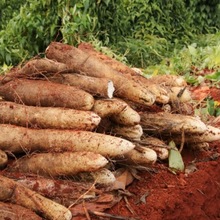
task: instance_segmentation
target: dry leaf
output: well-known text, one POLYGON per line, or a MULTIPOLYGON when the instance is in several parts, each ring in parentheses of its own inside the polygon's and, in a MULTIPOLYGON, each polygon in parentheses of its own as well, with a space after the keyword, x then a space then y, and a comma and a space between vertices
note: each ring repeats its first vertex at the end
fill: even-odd
POLYGON ((134 179, 134 178, 130 171, 126 170, 128 169, 120 168, 122 169, 119 169, 114 173, 116 178, 116 180, 112 188, 112 190, 122 189, 125 190, 126 186, 132 183, 134 179))

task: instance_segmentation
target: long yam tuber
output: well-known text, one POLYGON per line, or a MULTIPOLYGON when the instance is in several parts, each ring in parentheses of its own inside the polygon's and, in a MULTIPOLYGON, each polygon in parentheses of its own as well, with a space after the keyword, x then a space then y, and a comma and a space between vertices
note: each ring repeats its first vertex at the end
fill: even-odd
POLYGON ((172 114, 164 112, 160 112, 162 113, 141 113, 141 123, 140 123, 142 126, 144 131, 148 133, 153 133, 157 132, 164 133, 179 133, 181 134, 182 132, 196 134, 196 133, 200 134, 204 133, 207 129, 207 127, 199 118, 191 116, 185 115, 176 114, 172 114))
POLYGON ((116 180, 114 174, 109 170, 105 168, 102 168, 98 170, 93 172, 83 172, 78 174, 77 177, 78 179, 79 177, 81 181, 90 182, 96 183, 96 184, 107 187, 107 186, 111 186, 115 181, 116 180))
POLYGON ((155 102, 155 97, 149 90, 137 83, 132 80, 128 79, 118 72, 113 69, 107 65, 99 61, 99 60, 72 46, 56 42, 52 42, 46 50, 46 56, 50 59, 54 59, 59 62, 62 62, 68 65, 70 69, 74 69, 78 72, 81 72, 86 75, 102 78, 108 78, 113 82, 116 89, 115 92, 116 96, 123 97, 121 98, 126 98, 135 102, 140 103, 147 105, 151 105, 155 102))
POLYGON ((8 200, 13 203, 17 204, 32 210, 39 214, 43 217, 50 220, 70 220, 72 219, 72 215, 70 211, 66 208, 63 206, 44 197, 37 193, 6 177, 0 175, 0 201, 4 201, 8 200))
POLYGON ((52 153, 40 153, 29 156, 23 157, 16 161, 15 161, 14 165, 9 169, 14 170, 21 172, 40 174, 46 176, 50 176, 54 177, 59 176, 69 176, 74 175, 80 172, 91 171, 95 171, 105 166, 109 162, 106 158, 98 154, 91 152, 86 152, 80 151, 82 152, 74 152, 52 153))
MULTIPOLYGON (((219 141, 220 139, 220 129, 216 127, 210 126, 212 125, 207 125, 207 130, 203 133, 199 135, 195 134, 196 135, 189 135, 185 136, 184 141, 188 143, 195 143, 208 142, 219 141)), ((173 139, 178 141, 176 142, 180 142, 181 138, 179 136, 178 140, 176 136, 175 138, 173 139)))
POLYGON ((62 73, 70 71, 67 66, 66 64, 57 62, 49 59, 43 58, 41 59, 34 59, 27 62, 22 68, 18 69, 17 74, 25 76, 33 76, 40 75, 48 73, 62 73))
MULTIPOLYGON (((133 109, 125 102, 126 106, 124 109, 117 114, 112 115, 112 117, 111 119, 117 123, 123 125, 133 126, 140 123, 140 116, 138 112, 137 112, 133 109)), ((117 99, 120 102, 124 102, 123 100, 117 99)))
POLYGON ((127 104, 125 102, 117 101, 119 100, 114 98, 112 99, 105 99, 95 100, 95 102, 92 110, 102 118, 109 117, 116 114, 116 115, 118 114, 126 108, 127 104))
POLYGON ((79 197, 83 199, 91 199, 95 197, 100 193, 102 193, 100 191, 96 189, 93 183, 78 181, 78 178, 76 181, 72 180, 76 178, 66 179, 60 179, 48 178, 41 176, 32 174, 28 175, 27 173, 9 172, 4 172, 4 176, 5 176, 14 180, 24 186, 54 201, 67 207, 69 206, 79 198, 79 197))
POLYGON ((0 94, 5 100, 10 101, 15 101, 15 102, 29 105, 51 107, 49 106, 58 107, 64 107, 77 109, 84 110, 89 110, 93 107, 94 101, 93 96, 88 93, 84 91, 71 86, 54 83, 46 81, 38 80, 17 79, 8 82, 8 83, 0 85, 0 94))
POLYGON ((153 83, 150 81, 145 77, 137 73, 136 72, 135 70, 120 62, 101 53, 93 48, 92 45, 86 44, 87 43, 82 43, 78 48, 83 51, 92 56, 96 58, 116 71, 122 73, 123 76, 140 84, 145 87, 155 95, 156 102, 162 103, 166 104, 169 100, 169 97, 166 90, 161 85, 153 83))
POLYGON ((112 125, 110 132, 113 134, 116 134, 117 136, 121 136, 129 140, 135 141, 140 140, 141 136, 143 135, 143 131, 141 125, 128 126, 112 125))
POLYGON ((159 159, 163 160, 167 159, 169 155, 169 151, 170 147, 161 140, 157 138, 153 137, 146 137, 142 138, 138 143, 135 144, 142 147, 146 147, 151 149, 155 151, 156 152, 159 159))
POLYGON ((54 129, 31 129, 17 126, 2 124, 0 126, 0 149, 10 151, 14 153, 34 151, 54 151, 58 152, 69 151, 89 151, 98 153, 104 156, 108 156, 113 157, 124 154, 128 152, 134 148, 134 144, 124 139, 108 135, 87 131, 62 130, 54 129))
POLYGON ((26 127, 53 128, 83 130, 92 130, 97 127, 101 120, 99 116, 93 112, 80 110, 60 108, 58 107, 40 107, 30 106, 19 104, 12 102, 8 102, 0 101, 0 123, 5 123, 17 125, 26 127))
POLYGON ((102 78, 92 77, 75 73, 73 74, 67 73, 69 74, 63 74, 56 77, 53 77, 55 76, 49 78, 50 81, 64 84, 74 86, 83 90, 95 96, 100 97, 109 98, 113 98, 113 94, 115 90, 114 86, 112 81, 106 78, 102 78))

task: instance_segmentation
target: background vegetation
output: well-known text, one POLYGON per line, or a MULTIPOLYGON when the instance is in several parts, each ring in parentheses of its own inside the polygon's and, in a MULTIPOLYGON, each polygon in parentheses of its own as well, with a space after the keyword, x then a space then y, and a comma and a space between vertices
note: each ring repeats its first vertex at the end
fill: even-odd
POLYGON ((148 67, 148 70, 156 72, 161 71, 165 73, 175 71, 184 71, 197 61, 201 62, 211 51, 220 57, 219 52, 220 6, 219 0, 123 0, 119 1, 115 0, 71 0, 59 0, 55 1, 51 0, 13 0, 9 1, 3 0, 0 4, 0 65, 3 69, 9 65, 15 65, 29 58, 42 53, 51 41, 62 41, 69 44, 76 45, 83 41, 87 41, 91 42, 100 49, 109 48, 113 51, 113 55, 117 54, 130 64, 135 66, 144 68, 148 67), (185 65, 182 59, 188 59, 190 64, 185 65), (160 68, 154 67, 160 64, 160 68), (150 68, 153 64, 154 68, 150 68))

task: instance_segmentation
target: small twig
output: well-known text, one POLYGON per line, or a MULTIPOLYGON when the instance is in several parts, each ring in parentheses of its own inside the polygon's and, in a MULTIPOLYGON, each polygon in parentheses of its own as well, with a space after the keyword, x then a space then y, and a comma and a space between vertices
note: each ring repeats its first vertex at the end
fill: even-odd
POLYGON ((90 216, 89 215, 88 211, 85 205, 85 202, 84 199, 82 205, 85 212, 85 213, 87 220, 91 220, 90 216))
POLYGON ((126 205, 126 206, 130 212, 134 215, 135 214, 136 215, 135 211, 133 209, 128 201, 127 197, 126 196, 122 197, 124 198, 126 205))
POLYGON ((76 204, 80 199, 84 198, 85 195, 90 192, 95 185, 96 183, 96 181, 95 181, 88 190, 79 197, 75 202, 71 204, 68 208, 70 208, 76 204))
POLYGON ((182 130, 181 137, 181 143, 179 151, 181 153, 183 149, 185 141, 185 134, 184 130, 182 130))

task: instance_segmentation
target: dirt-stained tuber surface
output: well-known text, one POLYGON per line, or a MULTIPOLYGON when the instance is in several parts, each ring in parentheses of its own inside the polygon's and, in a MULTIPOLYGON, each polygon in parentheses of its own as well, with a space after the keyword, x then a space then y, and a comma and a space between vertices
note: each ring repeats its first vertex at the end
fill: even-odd
POLYGON ((133 194, 131 197, 127 197, 127 201, 124 199, 110 210, 108 212, 112 214, 129 217, 128 219, 139 219, 143 220, 147 219, 154 220, 162 220, 178 219, 182 220, 187 219, 200 219, 198 220, 220 219, 220 150, 220 143, 213 143, 208 151, 203 151, 184 149, 183 153, 183 157, 187 170, 186 172, 191 172, 190 174, 182 173, 175 175, 168 170, 166 163, 155 165, 156 173, 150 172, 145 172, 141 174, 141 179, 133 182, 127 189, 133 194))

